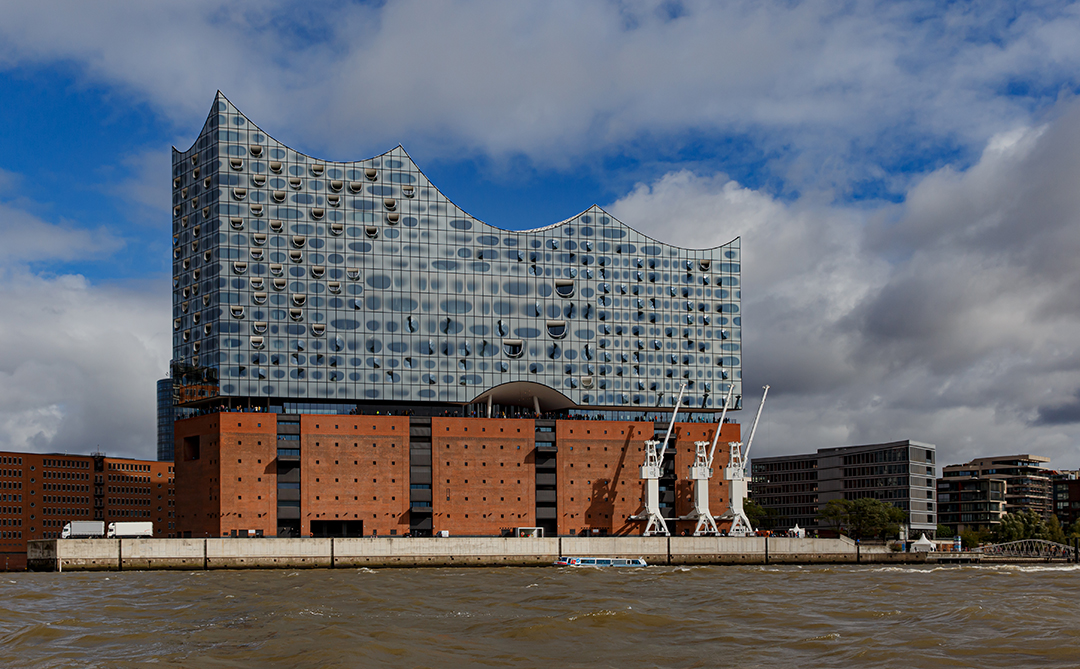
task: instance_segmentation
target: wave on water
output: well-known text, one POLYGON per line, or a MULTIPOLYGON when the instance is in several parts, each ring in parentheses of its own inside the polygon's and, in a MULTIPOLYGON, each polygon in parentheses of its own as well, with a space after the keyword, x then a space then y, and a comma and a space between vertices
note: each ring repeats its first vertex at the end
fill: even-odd
POLYGON ((1026 573, 1061 572, 1071 572, 1080 571, 1080 564, 1057 564, 1051 563, 1038 565, 1022 564, 980 565, 972 565, 973 569, 1011 571, 1026 573))
POLYGON ((617 616, 625 612, 609 610, 598 610, 568 617, 567 620, 572 622, 584 618, 596 617, 617 616))
POLYGON ((966 572, 974 573, 1003 572, 1035 573, 1050 572, 1069 572, 1080 571, 1080 564, 1047 563, 1043 564, 996 564, 967 564, 926 566, 920 565, 871 567, 864 570, 873 573, 933 574, 939 572, 955 573, 966 572))
POLYGON ((943 571, 948 572, 955 572, 964 569, 968 569, 972 565, 945 565, 926 567, 918 565, 912 566, 891 566, 871 567, 864 570, 871 573, 891 573, 930 574, 943 571))

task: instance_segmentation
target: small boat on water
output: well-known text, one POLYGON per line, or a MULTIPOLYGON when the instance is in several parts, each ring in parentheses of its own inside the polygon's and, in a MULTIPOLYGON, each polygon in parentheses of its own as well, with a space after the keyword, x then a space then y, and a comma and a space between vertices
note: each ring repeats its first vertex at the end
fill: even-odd
POLYGON ((645 560, 641 558, 617 558, 595 557, 559 557, 554 564, 556 566, 576 566, 611 567, 644 567, 648 566, 645 560))

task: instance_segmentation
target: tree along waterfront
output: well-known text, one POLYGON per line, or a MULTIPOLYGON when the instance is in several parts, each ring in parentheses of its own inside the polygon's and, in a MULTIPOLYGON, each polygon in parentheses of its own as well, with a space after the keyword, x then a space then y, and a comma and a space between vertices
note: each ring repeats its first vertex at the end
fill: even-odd
POLYGON ((853 500, 829 500, 818 515, 827 525, 831 525, 838 531, 857 539, 870 538, 888 539, 898 537, 901 525, 907 520, 907 512, 895 506, 870 497, 853 500))

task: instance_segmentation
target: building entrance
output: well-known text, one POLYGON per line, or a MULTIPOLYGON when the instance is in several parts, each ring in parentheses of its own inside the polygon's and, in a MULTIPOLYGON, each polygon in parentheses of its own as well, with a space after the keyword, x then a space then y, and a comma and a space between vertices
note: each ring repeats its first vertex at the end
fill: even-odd
POLYGON ((363 525, 363 521, 359 520, 315 520, 311 522, 311 535, 315 537, 330 538, 360 537, 364 536, 363 525))

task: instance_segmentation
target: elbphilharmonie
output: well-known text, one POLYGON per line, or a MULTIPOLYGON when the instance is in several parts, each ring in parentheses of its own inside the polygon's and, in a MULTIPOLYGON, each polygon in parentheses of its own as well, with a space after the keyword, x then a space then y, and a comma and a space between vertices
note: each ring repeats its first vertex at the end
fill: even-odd
POLYGON ((435 529, 492 535, 513 526, 544 526, 551 532, 631 533, 640 530, 641 485, 637 477, 642 442, 665 428, 681 393, 680 416, 694 416, 697 422, 679 423, 666 469, 663 505, 684 514, 685 458, 693 458, 692 438, 712 438, 726 394, 741 397, 740 247, 738 238, 714 249, 683 248, 648 237, 596 207, 543 228, 520 231, 491 226, 465 213, 427 179, 401 146, 373 158, 339 163, 305 155, 270 137, 219 93, 200 133, 189 149, 172 151, 173 351, 171 369, 174 402, 193 417, 176 422, 177 496, 216 480, 208 501, 203 491, 179 502, 181 534, 219 536, 256 529, 260 535, 430 534, 435 529))

